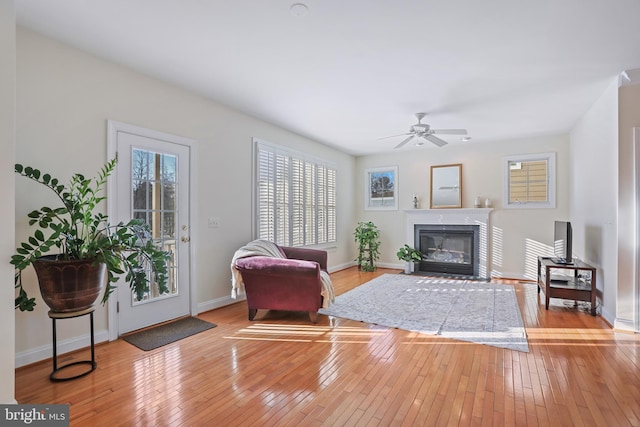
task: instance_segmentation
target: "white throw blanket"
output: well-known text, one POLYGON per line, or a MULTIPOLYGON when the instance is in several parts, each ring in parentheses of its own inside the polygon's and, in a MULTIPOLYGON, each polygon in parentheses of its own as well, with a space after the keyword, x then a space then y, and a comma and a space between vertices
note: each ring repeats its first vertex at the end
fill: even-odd
MULTIPOLYGON (((236 299, 237 296, 245 292, 242 277, 239 271, 236 267, 236 260, 247 257, 254 256, 265 256, 284 259, 284 257, 275 243, 265 240, 255 240, 240 248, 235 252, 231 263, 232 279, 232 298, 236 299)), ((335 298, 333 287, 329 274, 321 269, 320 273, 322 285, 321 295, 323 296, 323 308, 327 308, 330 303, 334 302, 335 298)))

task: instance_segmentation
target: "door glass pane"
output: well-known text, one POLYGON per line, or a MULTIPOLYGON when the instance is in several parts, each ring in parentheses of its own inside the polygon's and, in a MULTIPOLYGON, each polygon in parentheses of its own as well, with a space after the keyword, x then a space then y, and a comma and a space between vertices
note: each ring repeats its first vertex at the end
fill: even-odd
POLYGON ((176 229, 178 214, 175 203, 176 189, 177 156, 135 148, 133 152, 132 173, 132 217, 145 220, 150 228, 152 237, 156 245, 170 254, 167 286, 170 291, 161 294, 156 283, 152 283, 149 291, 140 301, 132 291, 132 301, 134 305, 172 296, 178 293, 176 254, 177 247, 175 239, 177 234, 176 229))
POLYGON ((133 201, 133 210, 145 210, 147 206, 148 189, 146 181, 138 180, 132 181, 133 201))

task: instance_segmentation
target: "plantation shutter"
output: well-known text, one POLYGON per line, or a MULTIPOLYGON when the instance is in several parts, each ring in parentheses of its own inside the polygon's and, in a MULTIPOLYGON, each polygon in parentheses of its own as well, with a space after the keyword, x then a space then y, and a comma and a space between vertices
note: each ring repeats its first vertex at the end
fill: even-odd
POLYGON ((331 164, 282 147, 255 140, 256 158, 256 225, 258 238, 272 241, 284 246, 301 246, 334 243, 336 239, 336 168, 331 164))
POLYGON ((528 161, 510 162, 509 167, 509 203, 536 203, 548 201, 548 162, 545 160, 536 160, 534 161, 528 161))

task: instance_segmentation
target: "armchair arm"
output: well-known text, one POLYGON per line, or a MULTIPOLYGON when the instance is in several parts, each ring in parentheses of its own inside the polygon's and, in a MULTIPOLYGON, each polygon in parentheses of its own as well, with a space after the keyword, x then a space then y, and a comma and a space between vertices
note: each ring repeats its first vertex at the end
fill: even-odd
POLYGON ((292 259, 303 260, 315 262, 319 264, 321 270, 327 270, 327 251, 315 249, 295 247, 288 247, 282 246, 280 247, 287 257, 287 258, 292 259))

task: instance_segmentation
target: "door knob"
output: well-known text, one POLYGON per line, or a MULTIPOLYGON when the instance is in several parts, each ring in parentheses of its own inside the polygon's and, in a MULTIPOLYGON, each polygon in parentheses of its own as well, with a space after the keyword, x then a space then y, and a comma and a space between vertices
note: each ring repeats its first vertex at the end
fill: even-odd
POLYGON ((182 237, 181 240, 183 243, 186 243, 190 241, 190 237, 186 236, 184 237, 182 237))

